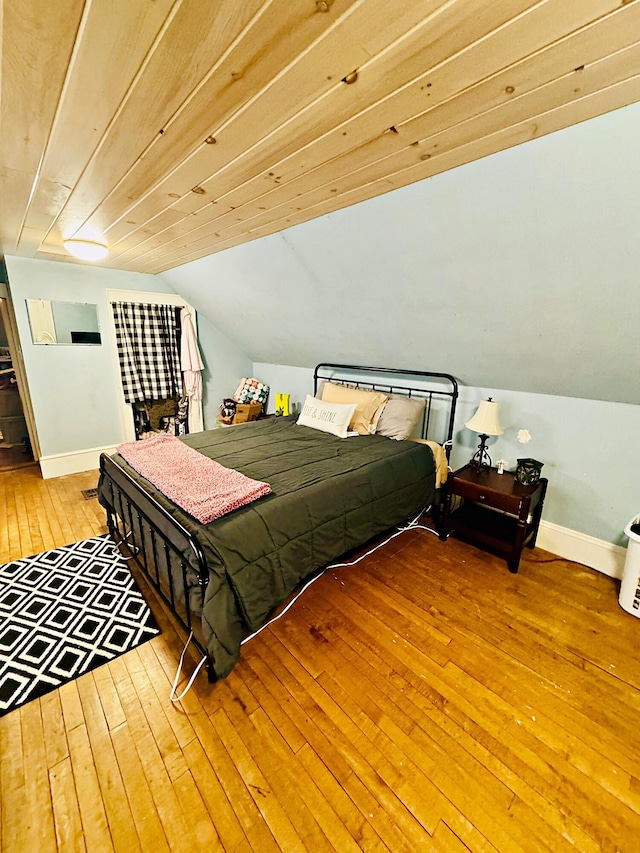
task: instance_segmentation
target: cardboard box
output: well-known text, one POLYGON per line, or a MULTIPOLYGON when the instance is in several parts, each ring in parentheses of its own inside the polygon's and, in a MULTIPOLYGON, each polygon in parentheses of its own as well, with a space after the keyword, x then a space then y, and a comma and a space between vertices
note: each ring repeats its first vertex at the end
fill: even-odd
POLYGON ((262 403, 250 403, 248 404, 237 404, 236 413, 233 420, 233 424, 243 423, 256 420, 262 411, 262 403))

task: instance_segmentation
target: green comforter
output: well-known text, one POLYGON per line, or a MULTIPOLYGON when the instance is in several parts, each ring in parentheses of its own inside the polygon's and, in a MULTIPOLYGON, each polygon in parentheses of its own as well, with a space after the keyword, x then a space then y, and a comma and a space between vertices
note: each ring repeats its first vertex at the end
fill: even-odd
POLYGON ((416 513, 431 503, 435 494, 433 457, 428 447, 417 443, 372 436, 342 439, 296 424, 294 417, 265 420, 186 436, 184 442, 204 454, 255 479, 270 483, 272 494, 203 526, 168 501, 122 461, 122 465, 198 539, 206 555, 210 574, 202 609, 203 636, 217 674, 225 677, 238 659, 242 635, 262 625, 272 609, 286 599, 302 579, 339 556, 416 513))

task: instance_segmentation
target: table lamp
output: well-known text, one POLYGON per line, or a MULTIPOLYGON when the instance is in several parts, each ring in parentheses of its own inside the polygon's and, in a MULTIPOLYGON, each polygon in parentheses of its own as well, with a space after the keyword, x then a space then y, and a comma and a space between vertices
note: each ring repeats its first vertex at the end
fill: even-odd
POLYGON ((489 436, 500 435, 504 432, 499 424, 498 405, 490 396, 487 400, 482 400, 474 416, 464 426, 479 434, 480 443, 477 451, 471 460, 470 463, 477 472, 490 468, 491 460, 486 448, 486 442, 489 436))

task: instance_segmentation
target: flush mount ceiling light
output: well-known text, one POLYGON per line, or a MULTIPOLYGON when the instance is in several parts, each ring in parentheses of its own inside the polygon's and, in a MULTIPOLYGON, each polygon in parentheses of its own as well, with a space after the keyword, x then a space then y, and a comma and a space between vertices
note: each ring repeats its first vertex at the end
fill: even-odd
POLYGON ((80 260, 91 261, 98 261, 104 259, 108 254, 108 247, 103 243, 98 241, 80 238, 70 238, 63 241, 64 248, 72 255, 80 260))

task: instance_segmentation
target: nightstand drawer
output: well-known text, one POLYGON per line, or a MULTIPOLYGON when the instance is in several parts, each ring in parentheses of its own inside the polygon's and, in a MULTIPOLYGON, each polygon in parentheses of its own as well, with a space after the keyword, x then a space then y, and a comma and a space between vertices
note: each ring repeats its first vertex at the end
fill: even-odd
POLYGON ((521 499, 517 496, 500 493, 490 489, 484 489, 479 485, 472 483, 468 483, 460 479, 456 479, 454 484, 453 493, 489 506, 509 512, 517 515, 520 507, 521 499))

